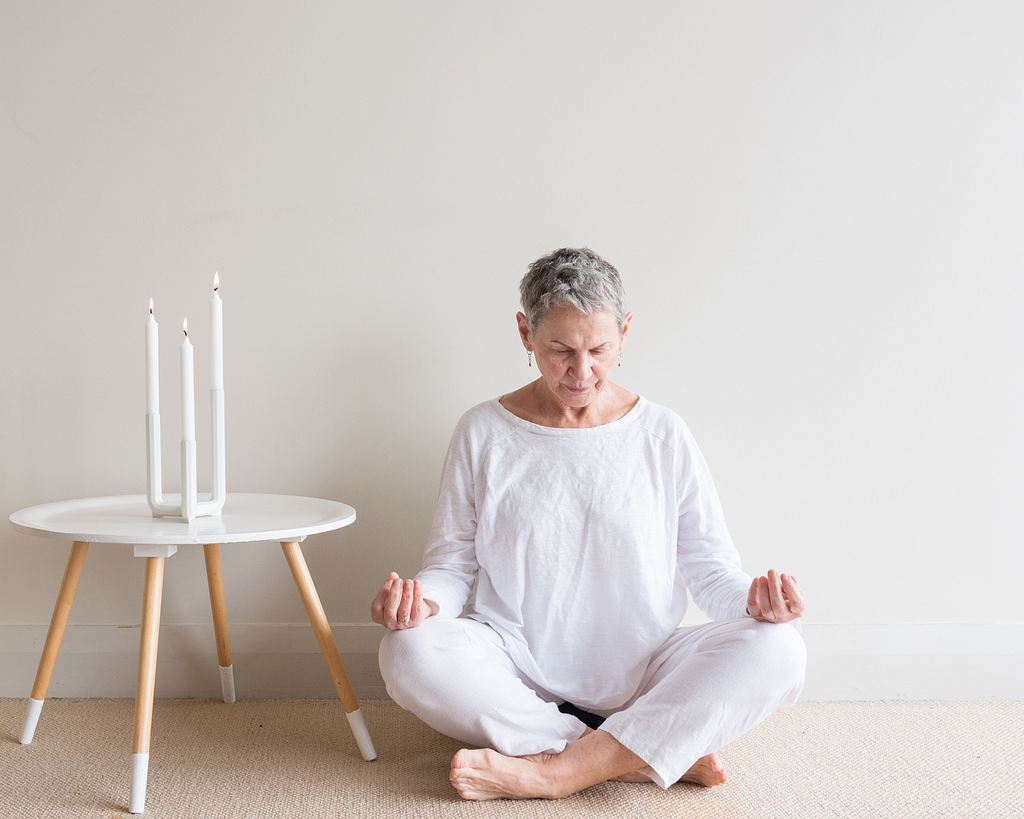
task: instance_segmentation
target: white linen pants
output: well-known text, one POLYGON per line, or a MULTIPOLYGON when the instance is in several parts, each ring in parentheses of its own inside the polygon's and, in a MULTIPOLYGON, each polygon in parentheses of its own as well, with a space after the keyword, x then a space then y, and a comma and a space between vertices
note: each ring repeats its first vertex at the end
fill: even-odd
MULTIPOLYGON (((720 748, 761 722, 774 710, 795 704, 803 685, 807 653, 797 628, 790 625, 769 624, 743 618, 678 628, 652 656, 636 693, 620 708, 592 712, 608 718, 601 727, 648 764, 642 771, 665 789, 676 781, 700 758, 720 748)), ((469 744, 492 748, 508 756, 561 751, 585 732, 585 725, 576 717, 561 713, 557 707, 563 700, 537 686, 514 665, 496 631, 472 619, 429 619, 417 628, 388 632, 380 646, 379 661, 390 697, 439 732, 469 744)))

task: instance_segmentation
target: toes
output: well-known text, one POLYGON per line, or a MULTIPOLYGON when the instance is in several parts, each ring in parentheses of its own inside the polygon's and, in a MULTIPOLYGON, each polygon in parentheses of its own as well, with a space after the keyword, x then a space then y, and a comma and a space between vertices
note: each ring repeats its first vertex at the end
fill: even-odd
POLYGON ((464 775, 454 770, 450 774, 450 781, 452 785, 456 790, 461 798, 466 799, 472 799, 474 790, 471 781, 464 775))
POLYGON ((680 780, 708 787, 712 787, 723 784, 728 780, 722 763, 717 754, 713 753, 701 758, 680 780))
POLYGON ((470 760, 470 751, 466 749, 460 749, 454 756, 452 760, 451 767, 453 774, 457 769, 462 768, 471 767, 470 760))
POLYGON ((494 797, 479 788, 478 783, 471 779, 464 776, 453 775, 450 779, 451 783, 461 798, 468 801, 481 801, 494 797))
POLYGON ((727 776, 725 772, 724 766, 717 754, 713 753, 707 757, 707 761, 709 769, 709 784, 713 786, 723 784, 727 781, 727 776))
POLYGON ((462 799, 472 801, 478 801, 483 798, 475 776, 477 766, 474 763, 474 752, 467 749, 462 749, 455 754, 452 760, 449 778, 450 782, 462 799))

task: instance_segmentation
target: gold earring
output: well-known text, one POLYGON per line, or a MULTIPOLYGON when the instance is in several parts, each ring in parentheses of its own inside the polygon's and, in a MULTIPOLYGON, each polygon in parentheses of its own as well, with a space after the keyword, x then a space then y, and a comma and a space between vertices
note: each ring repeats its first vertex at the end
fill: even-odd
POLYGON ((531 368, 532 366, 532 350, 528 350, 528 363, 531 368))
POLYGON ((618 356, 618 367, 620 367, 621 369, 622 355, 622 350, 620 349, 618 356))

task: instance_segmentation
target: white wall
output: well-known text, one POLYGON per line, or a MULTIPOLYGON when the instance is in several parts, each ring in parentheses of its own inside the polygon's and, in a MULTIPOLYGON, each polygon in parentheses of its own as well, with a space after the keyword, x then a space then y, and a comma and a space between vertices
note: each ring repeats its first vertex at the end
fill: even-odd
MULTIPOLYGON (((360 515, 353 527, 307 540, 306 553, 343 652, 372 652, 367 602, 388 571, 414 572, 429 525, 443 453, 454 422, 468 406, 519 386, 532 375, 515 334, 516 284, 528 262, 559 245, 590 245, 621 269, 635 316, 619 382, 686 417, 712 468, 746 568, 795 572, 809 595, 810 698, 1024 698, 1024 505, 1024 326, 1024 12, 1017 3, 573 2, 37 3, 2 0, 0 17, 0 515, 50 500, 145 491, 143 327, 149 297, 155 298, 162 332, 163 416, 170 457, 178 422, 175 349, 182 316, 191 317, 199 385, 208 383, 206 306, 214 269, 221 272, 225 305, 229 490, 316 495, 350 502, 360 515)), ((311 682, 285 655, 302 653, 321 674, 302 608, 276 543, 222 548, 229 615, 251 665, 239 695, 308 693, 311 682)), ((131 695, 134 647, 123 637, 140 616, 142 564, 123 547, 91 548, 50 694, 131 695)), ((0 528, 0 696, 27 695, 67 552, 65 544, 0 528)), ((168 639, 158 693, 213 694, 217 683, 213 652, 201 551, 185 548, 168 562, 163 618, 168 639)), ((200 475, 206 474, 207 413, 199 411, 200 475)))

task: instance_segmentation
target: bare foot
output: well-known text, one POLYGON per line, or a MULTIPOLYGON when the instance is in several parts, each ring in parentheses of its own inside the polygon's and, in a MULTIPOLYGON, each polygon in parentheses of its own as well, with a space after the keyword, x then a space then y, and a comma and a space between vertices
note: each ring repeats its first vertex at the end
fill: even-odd
POLYGON ((705 787, 712 787, 723 784, 728 780, 723 765, 715 752, 699 759, 683 776, 679 781, 701 785, 705 787))
POLYGON ((450 776, 450 781, 464 800, 483 801, 502 798, 558 798, 565 794, 553 793, 542 772, 552 754, 542 754, 520 757, 508 757, 489 749, 473 750, 464 749, 457 752, 452 761, 450 776))
POLYGON ((460 750, 452 760, 450 781, 464 799, 479 801, 501 798, 536 798, 559 799, 590 786, 643 767, 644 761, 606 732, 598 730, 591 732, 572 742, 560 754, 544 753, 520 757, 509 757, 492 750, 460 750))
MULTIPOLYGON (((706 787, 712 787, 726 783, 727 777, 718 755, 713 753, 698 760, 678 781, 702 785, 706 787)), ((633 771, 614 778, 613 781, 637 783, 652 782, 650 777, 639 771, 633 771)))

